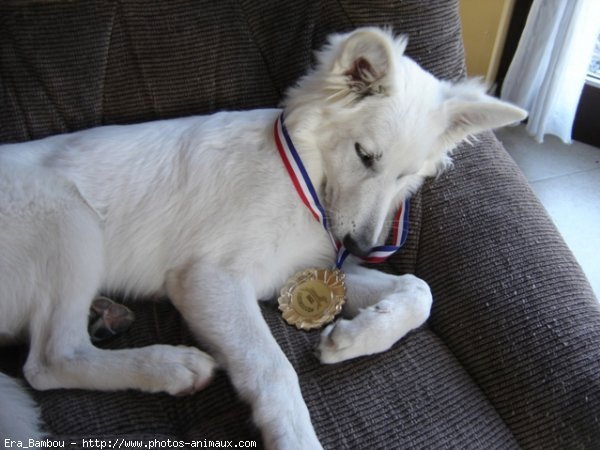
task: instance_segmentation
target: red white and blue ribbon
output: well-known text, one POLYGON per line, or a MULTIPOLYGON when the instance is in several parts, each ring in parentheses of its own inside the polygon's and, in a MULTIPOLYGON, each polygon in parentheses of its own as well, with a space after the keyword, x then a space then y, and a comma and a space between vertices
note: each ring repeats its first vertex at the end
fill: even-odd
MULTIPOLYGON (((335 267, 340 268, 350 253, 341 243, 337 242, 329 230, 325 211, 319 200, 317 193, 284 124, 284 114, 282 113, 274 124, 274 135, 277 148, 292 182, 302 201, 312 214, 321 224, 328 233, 333 246, 337 253, 335 267)), ((363 262, 372 263, 379 263, 384 261, 401 248, 406 241, 408 235, 409 205, 408 197, 403 202, 394 215, 392 245, 375 246, 366 257, 361 258, 363 262)))

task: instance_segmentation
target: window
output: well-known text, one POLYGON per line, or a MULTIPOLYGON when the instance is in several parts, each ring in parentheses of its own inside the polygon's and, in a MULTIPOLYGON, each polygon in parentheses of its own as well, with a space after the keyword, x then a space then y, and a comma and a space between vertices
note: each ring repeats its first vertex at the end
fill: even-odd
POLYGON ((588 73, 587 82, 597 87, 600 87, 600 33, 597 38, 596 43, 591 61, 588 69, 588 73))

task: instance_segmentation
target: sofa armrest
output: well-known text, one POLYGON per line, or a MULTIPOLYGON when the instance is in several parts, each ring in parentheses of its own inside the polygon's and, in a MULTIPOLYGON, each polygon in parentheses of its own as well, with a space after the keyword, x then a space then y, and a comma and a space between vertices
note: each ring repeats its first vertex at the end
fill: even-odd
POLYGON ((456 151, 454 168, 424 187, 422 198, 422 220, 416 273, 429 282, 434 294, 434 305, 430 322, 431 327, 446 343, 482 389, 521 444, 531 448, 569 448, 596 445, 600 437, 600 307, 581 269, 515 164, 491 133, 480 135, 474 146, 464 144, 456 151))

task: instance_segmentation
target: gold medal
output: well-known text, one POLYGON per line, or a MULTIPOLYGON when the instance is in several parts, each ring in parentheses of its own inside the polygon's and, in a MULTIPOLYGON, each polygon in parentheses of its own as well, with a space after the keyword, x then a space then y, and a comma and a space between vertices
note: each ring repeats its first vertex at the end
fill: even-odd
POLYGON ((340 311, 345 301, 345 285, 343 272, 337 269, 308 269, 299 272, 292 276, 281 290, 278 301, 279 307, 286 322, 300 329, 307 330, 318 328, 332 321, 340 311))

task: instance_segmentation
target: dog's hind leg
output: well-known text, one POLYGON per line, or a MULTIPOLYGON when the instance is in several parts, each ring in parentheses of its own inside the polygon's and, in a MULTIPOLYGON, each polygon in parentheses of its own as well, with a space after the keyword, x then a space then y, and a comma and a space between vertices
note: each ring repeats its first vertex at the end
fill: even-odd
POLYGON ((322 363, 334 363, 361 356, 385 351, 410 331, 422 325, 428 319, 432 301, 432 296, 428 285, 422 280, 412 275, 396 276, 358 266, 345 266, 347 291, 347 300, 343 310, 343 318, 326 327, 322 333, 316 352, 322 363))
POLYGON ((96 216, 84 205, 69 205, 58 214, 42 222, 46 233, 52 227, 52 239, 45 239, 42 252, 35 255, 35 262, 38 268, 35 308, 32 308, 30 327, 30 351, 23 371, 27 380, 35 389, 74 388, 106 390, 137 389, 152 392, 163 391, 172 394, 190 393, 203 387, 210 380, 215 363, 211 357, 195 348, 155 345, 142 348, 118 350, 102 350, 92 345, 88 333, 88 311, 101 283, 103 264, 103 251, 102 232, 96 216))
POLYGON ((296 373, 273 337, 261 314, 253 287, 249 281, 216 267, 195 263, 171 272, 167 278, 167 293, 199 340, 211 346, 218 361, 228 372, 234 386, 242 398, 251 404, 254 421, 261 430, 266 447, 272 449, 316 449, 321 448, 311 423, 308 410, 302 397, 296 373))

